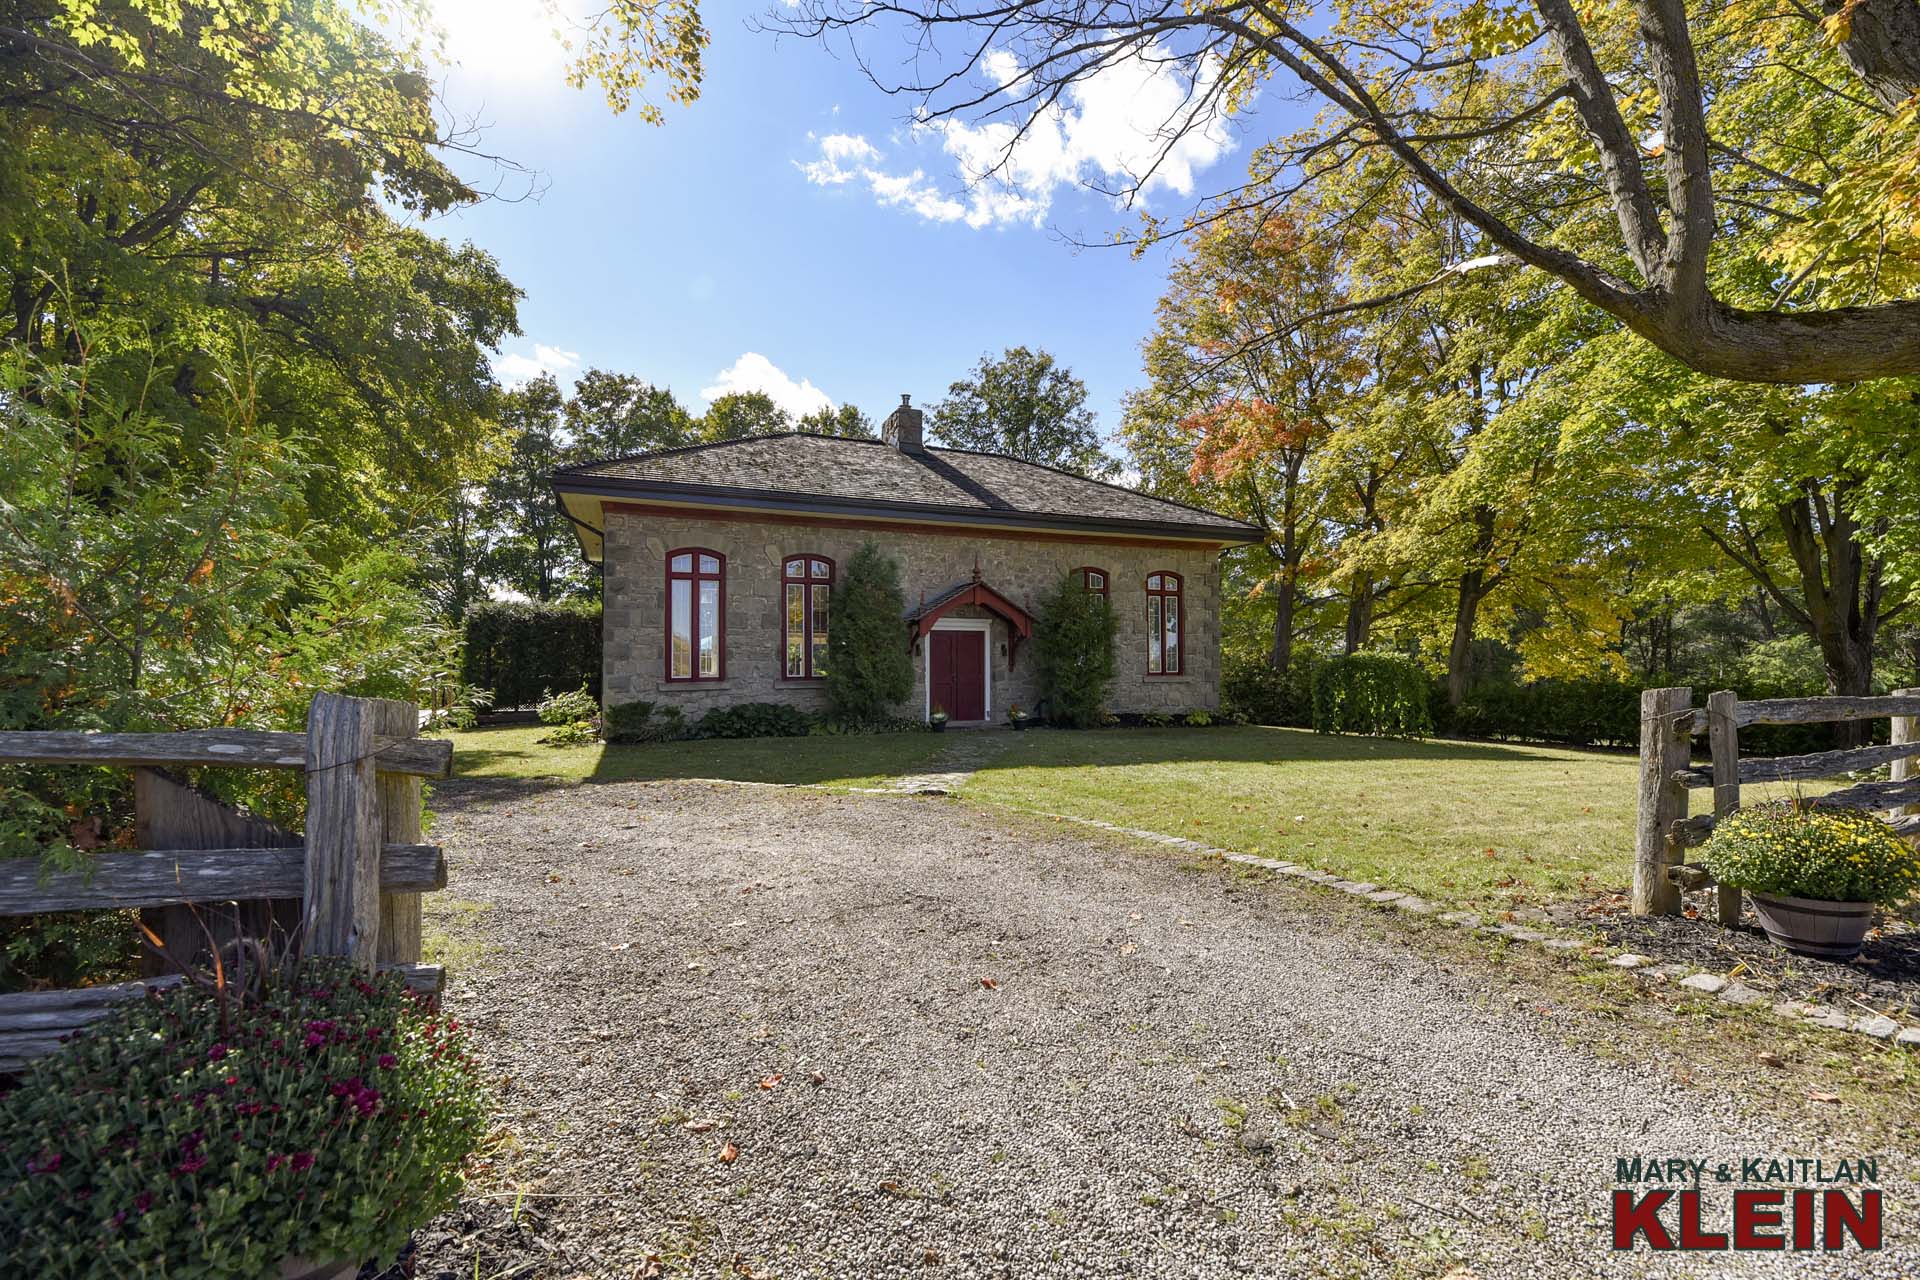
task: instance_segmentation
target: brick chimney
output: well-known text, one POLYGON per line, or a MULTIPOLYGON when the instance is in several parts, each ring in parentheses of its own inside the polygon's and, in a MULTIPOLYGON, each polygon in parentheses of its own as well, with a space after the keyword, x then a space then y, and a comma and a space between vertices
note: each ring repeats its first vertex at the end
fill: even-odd
POLYGON ((920 454, 925 452, 923 436, 923 411, 910 405, 910 395, 902 393, 900 406, 887 417, 882 427, 882 439, 903 454, 920 454))

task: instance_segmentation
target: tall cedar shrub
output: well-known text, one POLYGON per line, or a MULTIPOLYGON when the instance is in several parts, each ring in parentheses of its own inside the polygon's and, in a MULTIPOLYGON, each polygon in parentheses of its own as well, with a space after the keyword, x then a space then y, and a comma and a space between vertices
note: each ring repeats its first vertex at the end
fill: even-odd
POLYGON ((898 566, 870 542, 862 545, 848 560, 832 593, 826 689, 833 718, 847 723, 869 723, 885 717, 912 693, 913 672, 904 623, 905 606, 898 566))
POLYGON ((598 700, 601 674, 601 612, 598 603, 579 601, 544 603, 528 601, 487 601, 470 607, 464 621, 463 681, 492 693, 495 708, 535 706, 552 690, 586 689, 598 700))
POLYGON ((1034 631, 1034 660, 1040 694, 1052 722, 1081 729, 1099 722, 1102 705, 1115 674, 1114 644, 1117 625, 1112 607, 1105 595, 1087 590, 1075 573, 1064 574, 1041 603, 1034 631))
POLYGON ((1405 737, 1429 736, 1432 732, 1428 677, 1413 661, 1393 654, 1361 653, 1327 660, 1315 673, 1313 688, 1313 729, 1325 733, 1340 732, 1405 737))

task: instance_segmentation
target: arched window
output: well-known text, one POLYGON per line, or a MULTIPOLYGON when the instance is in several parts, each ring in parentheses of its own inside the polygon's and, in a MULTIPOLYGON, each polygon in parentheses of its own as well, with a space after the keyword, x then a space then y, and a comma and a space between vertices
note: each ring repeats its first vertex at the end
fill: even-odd
POLYGON ((1175 675, 1182 671, 1182 647, 1183 615, 1181 578, 1177 574, 1162 571, 1151 574, 1146 579, 1147 610, 1148 674, 1175 675))
POLYGON ((1109 579, 1105 570, 1089 566, 1084 566, 1073 571, 1076 576, 1087 591, 1099 594, 1103 597, 1109 597, 1109 579))
POLYGON ((829 607, 834 568, 832 559, 810 555, 787 558, 784 563, 782 576, 785 620, 784 674, 787 679, 819 679, 825 675, 828 638, 829 607))
POLYGON ((667 557, 666 676, 668 680, 718 680, 724 677, 725 591, 725 557, 703 548, 684 548, 671 551, 667 557))

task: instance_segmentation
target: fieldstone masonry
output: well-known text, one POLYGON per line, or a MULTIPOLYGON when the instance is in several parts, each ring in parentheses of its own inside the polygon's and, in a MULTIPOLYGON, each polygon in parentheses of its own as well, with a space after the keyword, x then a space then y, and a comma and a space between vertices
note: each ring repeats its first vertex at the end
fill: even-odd
MULTIPOLYGON (((1176 713, 1217 708, 1219 697, 1219 553, 1214 547, 1052 537, 983 535, 975 531, 881 530, 661 515, 641 507, 608 505, 605 514, 603 696, 609 705, 640 699, 678 707, 692 719, 715 707, 762 700, 823 711, 826 697, 819 683, 784 679, 781 565, 791 555, 827 556, 842 567, 863 542, 871 541, 899 564, 908 607, 972 577, 977 563, 982 581, 1030 612, 1063 572, 1086 565, 1107 571, 1117 621, 1116 674, 1107 703, 1114 713, 1176 713), (724 680, 716 682, 671 682, 665 679, 665 559, 671 550, 697 546, 726 556, 724 680), (1156 570, 1178 572, 1184 581, 1185 670, 1177 676, 1148 676, 1144 579, 1156 570)), ((1030 644, 1009 655, 1009 627, 992 616, 990 717, 1002 721, 1013 703, 1031 709, 1037 698, 1030 644)), ((925 710, 926 663, 924 652, 915 654, 915 690, 898 713, 920 718, 925 710)), ((965 607, 948 616, 991 617, 976 607, 965 607)))

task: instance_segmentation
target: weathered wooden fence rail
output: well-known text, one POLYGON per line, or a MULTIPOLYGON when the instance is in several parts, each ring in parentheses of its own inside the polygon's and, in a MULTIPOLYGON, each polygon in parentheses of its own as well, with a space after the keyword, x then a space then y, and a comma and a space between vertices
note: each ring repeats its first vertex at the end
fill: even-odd
MULTIPOLYGON (((151 848, 95 854, 84 873, 46 874, 29 859, 0 860, 0 916, 80 910, 140 909, 172 956, 189 958, 208 941, 263 932, 276 923, 299 929, 304 954, 345 957, 364 968, 395 968, 416 991, 439 991, 441 970, 421 964, 421 894, 446 887, 445 859, 439 847, 421 843, 421 778, 446 776, 451 767, 452 743, 418 738, 418 710, 407 702, 319 694, 313 701, 305 734, 215 729, 169 733, 0 732, 0 764, 68 764, 134 767, 138 839, 151 848), (156 771, 165 767, 227 766, 300 769, 306 774, 305 834, 298 837, 223 807, 156 771), (224 910, 211 927, 194 909, 224 910)), ((156 971, 147 980, 95 988, 0 995, 0 1072, 57 1049, 61 1036, 104 1015, 116 1001, 140 995, 153 983, 179 980, 156 971)))
MULTIPOLYGON (((1920 836, 1920 777, 1914 762, 1920 755, 1920 689, 1902 689, 1887 697, 1827 697, 1741 701, 1731 691, 1711 693, 1704 708, 1693 708, 1691 688, 1644 690, 1642 697, 1639 801, 1631 910, 1636 914, 1676 914, 1680 908, 1680 889, 1703 887, 1712 882, 1705 870, 1685 864, 1685 851, 1706 841, 1718 821, 1739 807, 1743 783, 1828 780, 1883 765, 1890 766, 1890 780, 1857 783, 1807 800, 1811 805, 1884 812, 1903 835, 1920 836), (1738 730, 1746 726, 1855 721, 1890 717, 1892 726, 1889 744, 1792 756, 1740 760, 1738 730), (1713 812, 1689 817, 1689 791, 1691 787, 1713 788, 1713 812), (1692 765, 1692 738, 1707 735, 1710 765, 1692 765)), ((1737 888, 1717 886, 1717 919, 1728 926, 1738 921, 1742 900, 1737 888)))

